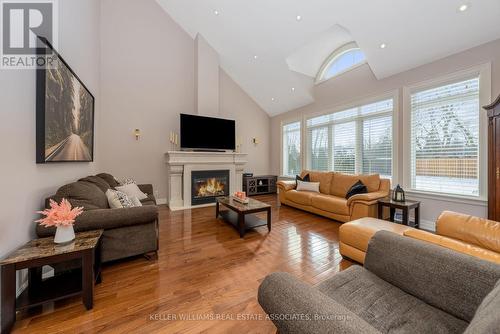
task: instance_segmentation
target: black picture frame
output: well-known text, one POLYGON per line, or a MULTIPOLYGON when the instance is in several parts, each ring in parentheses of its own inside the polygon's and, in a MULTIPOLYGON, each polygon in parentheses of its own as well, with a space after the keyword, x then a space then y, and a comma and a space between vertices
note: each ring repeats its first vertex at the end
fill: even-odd
MULTIPOLYGON (((90 100, 90 116, 91 120, 86 122, 90 127, 90 134, 86 133, 83 140, 79 134, 72 133, 65 140, 53 146, 58 148, 48 150, 46 145, 51 145, 47 139, 47 126, 46 122, 47 116, 47 71, 51 71, 51 67, 47 66, 48 61, 42 66, 38 66, 36 70, 36 164, 68 162, 94 162, 95 116, 95 97, 63 58, 54 48, 47 39, 41 37, 37 37, 42 44, 37 49, 37 59, 43 58, 47 59, 52 58, 52 64, 54 60, 64 67, 68 74, 77 81, 81 88, 90 100), (74 156, 74 158, 67 158, 67 156, 74 156), (73 148, 74 154, 70 151, 73 148), (78 150, 73 147, 77 146, 78 150)), ((75 89, 74 85, 72 80, 71 88, 75 89)), ((63 112, 72 113, 71 109, 63 112)), ((60 87, 63 90, 67 87, 60 87)), ((73 95, 72 101, 74 107, 73 95)))

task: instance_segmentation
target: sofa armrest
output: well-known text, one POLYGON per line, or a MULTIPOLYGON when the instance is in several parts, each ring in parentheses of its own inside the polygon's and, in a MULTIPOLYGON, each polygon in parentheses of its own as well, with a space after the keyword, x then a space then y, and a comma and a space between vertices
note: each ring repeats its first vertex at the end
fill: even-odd
POLYGON ((311 286, 286 273, 274 273, 267 276, 261 284, 258 291, 258 301, 278 329, 279 333, 343 333, 347 334, 362 333, 380 333, 365 321, 343 306, 311 286))
POLYGON ((277 182, 277 188, 286 192, 287 191, 292 190, 296 188, 296 181, 289 181, 281 180, 277 182))
MULTIPOLYGON (((102 209, 85 211, 78 217, 76 219, 74 226, 75 232, 80 232, 101 229, 107 230, 127 226, 138 225, 150 223, 158 220, 158 207, 150 205, 146 206, 114 209, 102 209)), ((56 230, 56 227, 46 228, 38 224, 37 225, 36 232, 39 237, 46 237, 54 235, 56 230)))
POLYGON ((386 197, 390 194, 386 191, 382 190, 383 191, 379 191, 362 194, 358 194, 350 197, 347 201, 347 205, 349 206, 355 202, 370 202, 370 205, 372 201, 373 202, 386 197))
POLYGON ((140 190, 148 195, 154 195, 153 189, 153 185, 151 184, 141 184, 137 186, 140 190))
POLYGON ((389 283, 435 307, 463 320, 470 322, 483 299, 493 288, 495 284, 500 278, 500 266, 496 264, 482 260, 436 245, 386 231, 379 231, 370 240, 364 264, 365 268, 389 283))

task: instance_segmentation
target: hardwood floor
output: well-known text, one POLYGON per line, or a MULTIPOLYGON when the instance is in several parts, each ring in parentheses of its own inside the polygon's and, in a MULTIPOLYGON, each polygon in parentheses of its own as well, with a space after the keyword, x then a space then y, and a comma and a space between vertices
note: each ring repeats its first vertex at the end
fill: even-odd
POLYGON ((28 313, 19 315, 14 329, 15 333, 121 333, 125 332, 146 333, 275 333, 276 329, 270 321, 258 317, 265 317, 256 299, 258 286, 267 274, 277 271, 289 272, 312 284, 318 283, 352 264, 342 259, 338 250, 338 233, 339 223, 285 206, 278 207, 276 195, 255 197, 273 205, 271 234, 265 226, 249 232, 241 240, 236 230, 221 220, 215 219, 215 207, 171 212, 163 205, 160 210, 160 249, 158 259, 149 261, 142 257, 103 266, 103 282, 95 288, 94 309, 87 312, 79 298, 62 301, 28 313))

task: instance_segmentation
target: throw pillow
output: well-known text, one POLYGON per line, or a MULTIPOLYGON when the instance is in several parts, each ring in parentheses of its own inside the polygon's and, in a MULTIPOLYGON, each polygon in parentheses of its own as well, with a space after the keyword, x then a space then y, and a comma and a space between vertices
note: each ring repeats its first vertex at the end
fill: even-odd
POLYGON ((141 191, 137 185, 138 184, 133 183, 132 184, 128 184, 121 186, 117 186, 115 189, 124 193, 131 198, 132 197, 136 197, 140 200, 146 199, 147 195, 141 191))
POLYGON ((368 192, 367 187, 360 181, 362 180, 358 180, 349 190, 346 195, 346 199, 348 199, 353 196, 357 194, 364 194, 368 192))
POLYGON ((127 195, 124 193, 120 191, 110 189, 106 191, 106 197, 107 197, 110 208, 115 209, 120 208, 124 208, 133 207, 134 205, 127 195))
POLYGON ((123 179, 120 183, 120 185, 134 184, 138 184, 137 183, 134 179, 130 178, 127 178, 123 179))
POLYGON ((320 183, 318 182, 306 182, 298 180, 297 181, 297 186, 296 190, 299 191, 308 191, 315 192, 319 193, 319 189, 320 183))
POLYGON ((138 198, 137 197, 134 197, 130 198, 130 199, 134 207, 142 206, 142 204, 138 198))
POLYGON ((311 175, 307 174, 302 178, 298 175, 296 175, 296 187, 298 184, 297 182, 300 181, 306 182, 310 182, 310 176, 311 175))

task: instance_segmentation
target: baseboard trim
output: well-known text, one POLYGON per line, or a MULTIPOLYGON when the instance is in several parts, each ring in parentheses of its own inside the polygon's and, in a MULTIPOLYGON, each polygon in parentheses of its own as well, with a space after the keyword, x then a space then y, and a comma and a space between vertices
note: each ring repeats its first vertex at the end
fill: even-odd
POLYGON ((435 222, 427 220, 422 220, 421 218, 420 223, 420 229, 431 231, 435 231, 436 229, 435 222))
POLYGON ((158 198, 157 200, 157 204, 159 205, 163 205, 167 204, 167 199, 165 198, 158 198))

